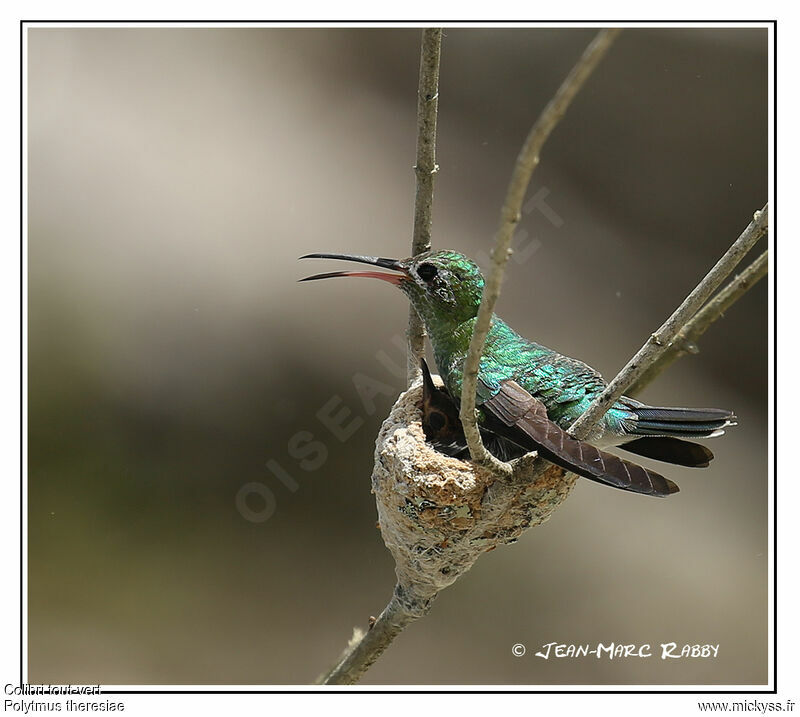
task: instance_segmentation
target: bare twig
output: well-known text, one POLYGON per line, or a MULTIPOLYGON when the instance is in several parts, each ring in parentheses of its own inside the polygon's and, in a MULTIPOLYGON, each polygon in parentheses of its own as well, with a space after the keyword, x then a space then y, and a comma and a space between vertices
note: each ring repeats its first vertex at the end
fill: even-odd
MULTIPOLYGON (((442 28, 425 28, 422 33, 418 92, 416 178, 415 212, 411 255, 413 256, 431 249, 431 233, 434 180, 437 169, 435 151, 438 105, 438 89, 442 34, 442 28)), ((405 626, 421 615, 407 609, 397 596, 396 590, 390 602, 364 635, 349 645, 343 658, 323 679, 323 684, 353 684, 363 675, 405 626)), ((412 306, 409 314, 407 372, 409 386, 420 376, 420 359, 423 354, 425 336, 424 325, 412 306)))
MULTIPOLYGON (((434 180, 437 169, 435 154, 438 102, 438 91, 442 28, 425 28, 422 33, 418 96, 417 128, 416 187, 414 223, 411 256, 430 250, 434 180)), ((412 305, 409 312, 407 370, 409 386, 420 376, 420 359, 423 354, 425 334, 424 325, 412 305)))
POLYGON ((492 253, 492 265, 484 288, 483 295, 463 371, 460 416, 471 457, 475 462, 490 467, 505 476, 511 476, 511 466, 498 460, 487 451, 482 443, 476 421, 475 404, 479 363, 500 289, 514 231, 520 219, 522 204, 533 172, 538 163, 541 148, 564 114, 572 100, 596 67, 619 33, 618 29, 601 30, 589 45, 533 126, 517 158, 504 203, 492 253))
POLYGON ((323 684, 355 684, 405 627, 419 616, 406 611, 394 594, 387 606, 363 636, 355 642, 343 658, 323 679, 323 684))
POLYGON ((587 437, 595 424, 599 421, 614 402, 663 354, 682 329, 767 230, 768 226, 768 208, 766 204, 763 209, 755 213, 752 221, 729 249, 668 319, 647 341, 568 431, 581 440, 587 437))
POLYGON ((698 354, 697 341, 716 320, 723 317, 724 313, 767 274, 768 266, 768 251, 764 251, 756 260, 732 280, 693 317, 678 333, 667 349, 655 362, 651 364, 640 378, 626 391, 627 395, 636 396, 677 359, 688 354, 698 354))

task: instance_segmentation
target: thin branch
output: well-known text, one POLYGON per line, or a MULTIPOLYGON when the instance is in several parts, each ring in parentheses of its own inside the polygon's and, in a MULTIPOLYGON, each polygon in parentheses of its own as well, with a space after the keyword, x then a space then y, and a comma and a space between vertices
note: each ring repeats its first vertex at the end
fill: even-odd
POLYGON ((410 623, 419 617, 406 611, 394 594, 387 606, 371 626, 369 630, 357 641, 338 664, 323 679, 322 684, 355 684, 360 678, 387 648, 398 634, 410 623))
POLYGON ((768 251, 764 251, 757 259, 731 281, 712 299, 682 328, 666 350, 627 391, 627 395, 635 396, 654 380, 677 359, 688 354, 698 354, 697 341, 716 320, 723 317, 726 311, 766 275, 768 270, 768 251))
MULTIPOLYGON (((411 255, 415 256, 431 249, 432 207, 435 175, 438 170, 435 153, 438 106, 440 57, 443 30, 439 28, 425 28, 422 33, 418 93, 417 124, 417 150, 415 167, 416 183, 414 222, 411 255)), ((367 632, 348 647, 343 658, 323 679, 323 684, 353 684, 358 680, 408 624, 420 616, 404 609, 395 592, 389 603, 367 632)), ((425 330, 422 321, 412 306, 409 313, 407 371, 409 387, 420 375, 420 360, 424 351, 425 330)))
POLYGON ((568 431, 581 440, 586 438, 610 407, 632 384, 642 377, 646 370, 668 350, 670 344, 711 295, 734 269, 758 240, 766 233, 768 226, 768 207, 766 204, 763 209, 755 213, 753 219, 741 235, 662 326, 657 330, 571 427, 568 431))
POLYGON ((564 114, 572 100, 599 63, 619 33, 619 29, 607 29, 599 32, 578 61, 533 126, 517 158, 502 210, 492 256, 492 265, 484 288, 483 295, 463 371, 460 416, 471 457, 475 462, 489 467, 506 476, 511 476, 511 466, 498 460, 487 451, 482 443, 476 421, 475 404, 479 363, 500 289, 514 231, 520 219, 522 204, 533 172, 538 163, 541 148, 564 114))
MULTIPOLYGON (((435 175, 438 169, 435 153, 438 105, 438 91, 442 28, 425 28, 422 33, 418 95, 417 127, 416 188, 414 222, 411 256, 415 256, 431 249, 432 207, 435 175)), ((407 365, 408 383, 409 387, 420 375, 420 359, 423 354, 425 335, 424 325, 412 306, 409 313, 407 365)))

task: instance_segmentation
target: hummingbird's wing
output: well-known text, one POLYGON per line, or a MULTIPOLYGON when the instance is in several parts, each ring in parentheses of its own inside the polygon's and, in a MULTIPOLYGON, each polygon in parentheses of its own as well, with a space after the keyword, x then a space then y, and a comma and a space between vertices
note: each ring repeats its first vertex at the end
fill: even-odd
POLYGON ((500 388, 495 394, 481 404, 485 417, 484 428, 505 438, 529 450, 536 450, 541 456, 555 464, 584 477, 624 490, 655 496, 666 496, 680 490, 675 483, 654 472, 613 455, 572 437, 548 418, 546 407, 518 384, 510 379, 501 383, 500 388))
MULTIPOLYGON (((468 460, 470 456, 459 415, 458 406, 446 389, 435 386, 425 360, 421 358, 421 364, 423 379, 422 425, 427 441, 440 452, 462 460, 468 460)), ((528 450, 494 433, 481 428, 480 432, 484 445, 488 451, 501 460, 507 461, 522 457, 528 450)))

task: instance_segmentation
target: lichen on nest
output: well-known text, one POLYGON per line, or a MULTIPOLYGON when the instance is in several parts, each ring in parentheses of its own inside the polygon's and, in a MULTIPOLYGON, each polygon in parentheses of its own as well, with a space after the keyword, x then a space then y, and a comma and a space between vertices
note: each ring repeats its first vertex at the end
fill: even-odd
POLYGON ((502 544, 513 543, 528 528, 545 522, 570 493, 577 477, 552 464, 530 481, 506 482, 485 468, 440 453, 426 442, 421 421, 422 384, 417 383, 400 396, 382 426, 376 442, 375 463, 372 480, 383 539, 395 559, 398 582, 397 593, 409 611, 425 614, 437 593, 469 569, 481 554, 502 544))

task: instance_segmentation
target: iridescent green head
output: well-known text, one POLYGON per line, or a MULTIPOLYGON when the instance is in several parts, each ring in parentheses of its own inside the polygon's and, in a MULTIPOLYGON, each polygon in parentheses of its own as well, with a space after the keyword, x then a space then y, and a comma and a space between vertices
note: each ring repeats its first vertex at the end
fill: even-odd
POLYGON ((395 270, 395 274, 371 271, 363 272, 334 272, 307 277, 303 281, 342 276, 356 276, 381 279, 397 286, 408 296, 417 311, 429 327, 442 324, 456 326, 476 316, 480 304, 484 283, 483 277, 477 265, 463 254, 450 250, 423 253, 405 260, 398 260, 354 255, 332 254, 311 254, 300 258, 328 258, 349 260, 395 270))
POLYGON ((443 250, 419 255, 400 263, 408 270, 408 276, 398 285, 409 298, 419 314, 425 319, 426 323, 438 321, 448 323, 459 324, 477 315, 484 285, 484 279, 477 265, 464 255, 450 250, 443 250))

